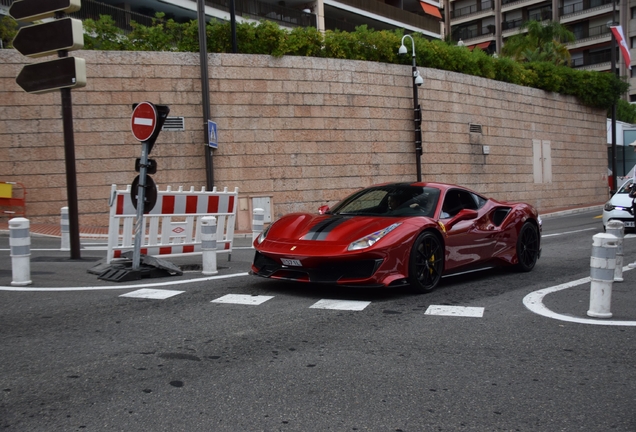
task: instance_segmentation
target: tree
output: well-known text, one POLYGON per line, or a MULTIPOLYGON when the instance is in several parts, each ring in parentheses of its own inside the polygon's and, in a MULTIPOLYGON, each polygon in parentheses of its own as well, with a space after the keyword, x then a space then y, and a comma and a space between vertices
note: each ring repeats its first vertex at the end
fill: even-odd
POLYGON ((521 62, 548 62, 558 65, 569 65, 571 57, 566 45, 566 43, 575 41, 575 35, 564 26, 557 22, 551 21, 545 24, 537 21, 528 21, 520 29, 528 31, 513 36, 507 40, 502 49, 502 54, 521 62))
POLYGON ((1 46, 5 48, 12 48, 12 42, 17 32, 17 22, 8 16, 3 16, 0 20, 0 34, 1 46))

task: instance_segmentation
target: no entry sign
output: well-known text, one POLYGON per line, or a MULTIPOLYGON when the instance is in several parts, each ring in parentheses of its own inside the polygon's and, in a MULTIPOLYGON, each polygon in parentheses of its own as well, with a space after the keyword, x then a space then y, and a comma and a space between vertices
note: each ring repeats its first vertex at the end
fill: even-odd
POLYGON ((149 102, 142 102, 137 105, 133 111, 131 121, 131 127, 134 137, 141 142, 147 141, 153 134, 157 126, 157 111, 154 105, 149 102))

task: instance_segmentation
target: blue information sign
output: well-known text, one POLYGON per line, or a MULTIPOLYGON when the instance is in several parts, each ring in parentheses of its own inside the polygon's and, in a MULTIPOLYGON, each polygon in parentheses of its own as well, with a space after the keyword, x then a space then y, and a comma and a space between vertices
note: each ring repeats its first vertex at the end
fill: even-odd
POLYGON ((208 127, 209 147, 217 149, 218 148, 217 129, 217 125, 214 121, 208 120, 208 127))

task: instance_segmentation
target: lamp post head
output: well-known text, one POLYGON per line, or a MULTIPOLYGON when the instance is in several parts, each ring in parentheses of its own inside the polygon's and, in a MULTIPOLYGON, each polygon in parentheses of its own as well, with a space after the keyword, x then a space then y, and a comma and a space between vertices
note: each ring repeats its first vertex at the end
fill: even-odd
POLYGON ((418 86, 421 86, 424 82, 423 78, 422 77, 417 70, 414 73, 414 84, 418 86))
POLYGON ((407 54, 407 49, 405 45, 403 44, 402 44, 399 49, 398 54, 402 55, 407 54))

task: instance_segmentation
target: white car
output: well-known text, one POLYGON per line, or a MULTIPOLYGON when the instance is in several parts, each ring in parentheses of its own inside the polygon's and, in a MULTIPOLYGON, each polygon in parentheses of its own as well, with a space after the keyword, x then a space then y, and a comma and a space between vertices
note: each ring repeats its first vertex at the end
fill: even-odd
POLYGON ((604 206, 603 211, 602 219, 604 230, 607 226, 607 223, 611 220, 621 220, 624 224, 625 228, 634 228, 634 216, 632 213, 632 198, 629 197, 628 192, 628 188, 632 182, 632 178, 630 178, 625 182, 623 183, 619 189, 604 206))

